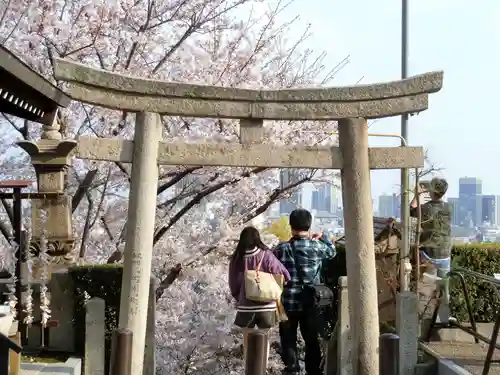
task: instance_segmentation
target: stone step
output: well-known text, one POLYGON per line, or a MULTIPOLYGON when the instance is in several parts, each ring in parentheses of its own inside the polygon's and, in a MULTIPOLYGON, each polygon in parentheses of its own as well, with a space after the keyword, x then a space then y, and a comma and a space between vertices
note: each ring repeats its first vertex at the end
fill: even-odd
POLYGON ((21 362, 21 368, 20 375, 81 375, 82 371, 82 364, 81 359, 77 358, 69 358, 66 362, 62 363, 37 363, 21 362))

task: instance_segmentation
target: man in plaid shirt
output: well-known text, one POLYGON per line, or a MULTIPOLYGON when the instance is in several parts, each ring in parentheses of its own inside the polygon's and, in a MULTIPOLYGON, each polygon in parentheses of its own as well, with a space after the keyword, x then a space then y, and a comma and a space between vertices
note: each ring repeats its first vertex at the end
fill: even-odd
POLYGON ((301 333, 305 343, 305 368, 307 375, 321 375, 321 351, 318 333, 311 323, 311 311, 306 306, 302 306, 301 298, 302 286, 297 268, 300 267, 301 272, 304 283, 314 285, 320 283, 320 274, 323 261, 334 257, 336 253, 333 245, 323 233, 310 234, 309 232, 312 222, 312 215, 306 209, 296 209, 290 215, 289 220, 293 237, 289 242, 280 243, 275 250, 275 254, 288 270, 291 276, 291 281, 285 285, 282 296, 282 303, 289 319, 280 324, 281 357, 285 365, 285 374, 298 374, 300 370, 297 354, 297 331, 300 325, 301 333), (295 257, 299 264, 295 265, 295 257))

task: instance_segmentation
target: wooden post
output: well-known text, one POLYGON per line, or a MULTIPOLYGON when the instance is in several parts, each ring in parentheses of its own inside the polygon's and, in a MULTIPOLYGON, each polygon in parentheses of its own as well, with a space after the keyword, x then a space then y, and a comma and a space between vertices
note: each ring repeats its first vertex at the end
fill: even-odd
MULTIPOLYGON (((20 375, 21 354, 14 351, 10 351, 9 356, 9 375, 20 375)), ((21 332, 17 332, 12 336, 8 338, 12 340, 13 341, 18 345, 20 345, 21 341, 21 332)))
POLYGON ((22 347, 2 333, 0 333, 0 374, 9 374, 9 351, 13 351, 19 355, 21 354, 22 347))

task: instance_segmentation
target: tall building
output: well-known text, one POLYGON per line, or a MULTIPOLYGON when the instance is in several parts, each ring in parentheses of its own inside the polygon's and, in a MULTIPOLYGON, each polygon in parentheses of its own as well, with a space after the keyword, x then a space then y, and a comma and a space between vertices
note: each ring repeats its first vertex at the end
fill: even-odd
POLYGON ((481 224, 486 222, 492 224, 490 225, 496 226, 500 224, 500 196, 492 195, 483 195, 481 198, 481 224))
POLYGON ((453 198, 451 197, 447 200, 451 207, 452 213, 451 220, 451 224, 455 226, 460 226, 460 219, 459 202, 459 198, 453 198))
POLYGON ((332 213, 332 185, 328 183, 318 183, 320 184, 315 184, 315 188, 312 192, 312 198, 311 209, 322 212, 332 213))
POLYGON ((460 226, 470 228, 477 226, 481 224, 481 210, 482 206, 480 197, 482 194, 482 184, 481 180, 474 177, 464 177, 459 179, 459 212, 460 226))
POLYGON ((342 214, 342 195, 341 188, 338 186, 332 185, 332 213, 336 215, 342 214))
MULTIPOLYGON (((288 214, 297 208, 301 207, 302 203, 302 193, 300 187, 293 191, 289 198, 280 200, 279 205, 279 209, 280 215, 288 214)), ((280 170, 280 187, 282 188, 287 186, 298 181, 300 178, 298 169, 292 169, 289 168, 280 170)))
MULTIPOLYGON (((173 193, 176 194, 173 196, 181 196, 186 195, 186 198, 181 198, 177 201, 176 205, 180 207, 184 206, 193 198, 188 195, 192 190, 198 186, 199 182, 199 176, 193 174, 189 174, 174 185, 173 193)), ((199 203, 202 205, 207 203, 203 201, 199 203)))
POLYGON ((384 194, 378 198, 378 214, 382 217, 388 217, 399 218, 401 210, 400 209, 400 200, 397 194, 388 195, 384 194))

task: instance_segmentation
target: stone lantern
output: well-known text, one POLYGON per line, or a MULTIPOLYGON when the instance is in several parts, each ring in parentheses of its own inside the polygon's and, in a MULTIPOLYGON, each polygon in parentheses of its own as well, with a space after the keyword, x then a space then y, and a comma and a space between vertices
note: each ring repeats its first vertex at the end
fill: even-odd
POLYGON ((51 256, 61 256, 70 253, 73 248, 74 240, 72 229, 72 221, 71 198, 65 194, 65 183, 67 176, 67 169, 71 164, 71 155, 78 143, 74 140, 61 140, 62 136, 56 118, 51 126, 43 126, 42 140, 36 141, 21 141, 17 144, 29 154, 36 173, 39 193, 47 193, 47 199, 32 199, 32 231, 30 247, 35 256, 40 250, 40 239, 44 230, 47 241, 47 254, 51 256), (45 224, 43 223, 42 210, 46 212, 45 224))

